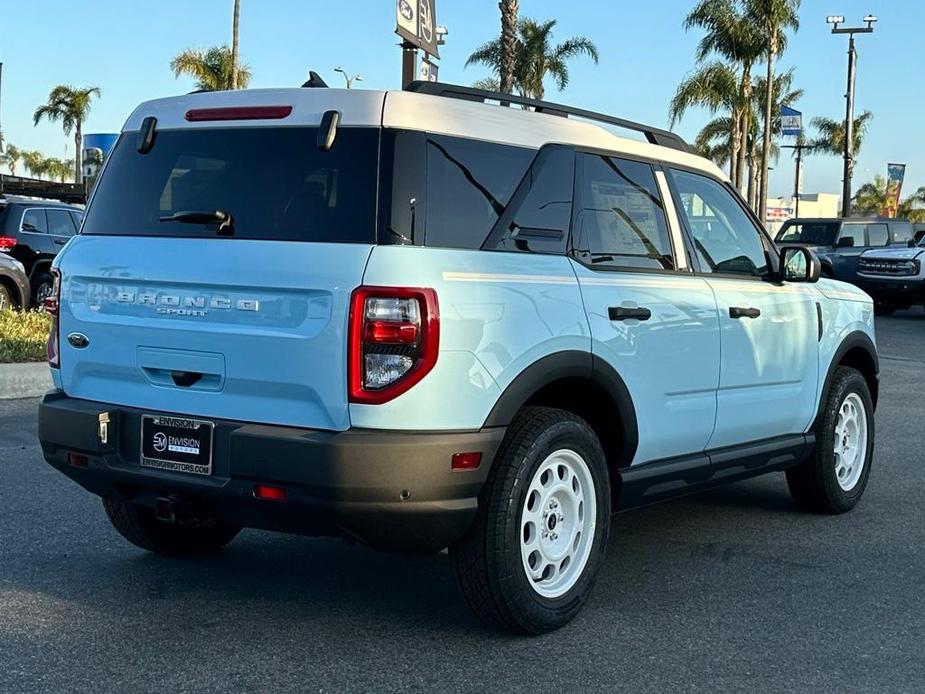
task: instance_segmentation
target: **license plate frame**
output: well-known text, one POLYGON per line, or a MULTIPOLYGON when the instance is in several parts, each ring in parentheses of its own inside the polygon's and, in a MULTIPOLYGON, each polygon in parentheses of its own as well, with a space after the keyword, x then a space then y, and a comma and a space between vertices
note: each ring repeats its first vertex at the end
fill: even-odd
POLYGON ((214 425, 211 421, 175 415, 145 414, 141 416, 139 462, 141 467, 201 476, 211 476, 213 469, 214 425))

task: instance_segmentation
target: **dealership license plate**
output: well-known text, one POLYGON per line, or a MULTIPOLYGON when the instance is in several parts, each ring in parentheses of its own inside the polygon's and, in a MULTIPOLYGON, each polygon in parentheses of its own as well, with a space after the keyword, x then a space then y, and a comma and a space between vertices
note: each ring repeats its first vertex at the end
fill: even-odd
POLYGON ((140 462, 142 466, 173 471, 203 475, 210 475, 212 471, 212 449, 214 424, 211 422, 181 417, 161 415, 142 415, 142 421, 140 462))

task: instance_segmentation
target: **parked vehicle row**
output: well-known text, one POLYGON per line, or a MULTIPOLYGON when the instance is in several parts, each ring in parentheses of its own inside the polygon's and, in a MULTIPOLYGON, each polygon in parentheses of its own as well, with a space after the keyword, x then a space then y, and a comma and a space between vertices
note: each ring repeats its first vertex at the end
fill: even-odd
POLYGON ((31 286, 31 297, 23 306, 40 307, 53 287, 52 262, 60 250, 79 229, 84 214, 81 208, 50 200, 9 196, 0 196, 0 255, 7 254, 22 265, 31 286))
POLYGON ((821 261, 823 276, 846 281, 862 288, 874 298, 877 314, 885 314, 925 302, 925 286, 919 276, 921 250, 918 246, 925 236, 925 229, 901 219, 822 219, 791 219, 783 225, 776 238, 779 244, 799 245, 812 248, 821 261))
POLYGON ((448 546, 462 596, 481 620, 516 632, 539 633, 566 624, 586 602, 603 559, 613 510, 782 469, 798 506, 830 515, 851 510, 865 491, 873 453, 878 369, 871 298, 854 286, 820 276, 821 264, 811 248, 775 244, 721 171, 669 132, 563 106, 449 85, 418 83, 405 92, 298 88, 201 93, 144 103, 130 116, 94 190, 80 234, 54 262, 49 353, 55 387, 40 403, 39 433, 46 462, 101 498, 114 528, 137 547, 177 557, 216 552, 247 527, 347 538, 399 552, 433 552, 448 546), (625 139, 572 114, 640 132, 648 142, 625 139), (532 111, 480 103, 489 100, 530 106, 532 111))

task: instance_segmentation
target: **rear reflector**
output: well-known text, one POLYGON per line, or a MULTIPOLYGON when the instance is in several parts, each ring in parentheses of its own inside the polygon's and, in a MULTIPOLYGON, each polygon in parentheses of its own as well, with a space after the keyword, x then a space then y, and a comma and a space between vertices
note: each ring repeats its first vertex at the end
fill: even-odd
POLYGON ((460 471, 475 470, 479 468, 482 456, 481 452, 467 452, 463 453, 457 453, 452 456, 451 469, 454 471, 460 471))
POLYGON ((85 455, 71 452, 67 454, 67 458, 68 464, 74 467, 84 468, 88 468, 88 457, 85 455))
POLYGON ((7 252, 17 245, 17 239, 12 237, 4 236, 0 236, 0 252, 7 252))
POLYGON ((275 501, 286 501, 287 495, 286 490, 283 488, 266 485, 254 485, 254 496, 259 499, 275 501))
POLYGON ((214 108, 192 109, 186 112, 185 119, 191 122, 210 121, 245 120, 278 119, 285 118, 291 114, 293 106, 251 106, 249 107, 230 107, 214 108))

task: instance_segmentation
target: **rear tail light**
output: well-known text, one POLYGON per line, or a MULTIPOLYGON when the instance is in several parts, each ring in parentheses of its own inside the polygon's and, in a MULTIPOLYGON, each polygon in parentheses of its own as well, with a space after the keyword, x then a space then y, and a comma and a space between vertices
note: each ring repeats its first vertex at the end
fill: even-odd
POLYGON ((17 239, 13 237, 5 236, 0 236, 0 252, 7 252, 17 245, 17 239))
POLYGON ((354 291, 352 298, 348 343, 348 373, 350 402, 379 405, 390 400, 405 392, 421 380, 436 364, 439 344, 439 316, 436 292, 432 289, 377 287, 360 287, 354 291))
POLYGON ((267 485, 255 485, 253 493, 256 498, 264 500, 283 502, 287 500, 287 493, 285 488, 267 485))
POLYGON ((60 302, 61 280, 60 271, 56 268, 51 268, 51 272, 53 276, 53 285, 51 293, 45 298, 43 306, 44 310, 51 318, 51 322, 49 334, 47 342, 47 356, 50 367, 55 368, 59 368, 60 364, 59 335, 59 312, 60 302))

